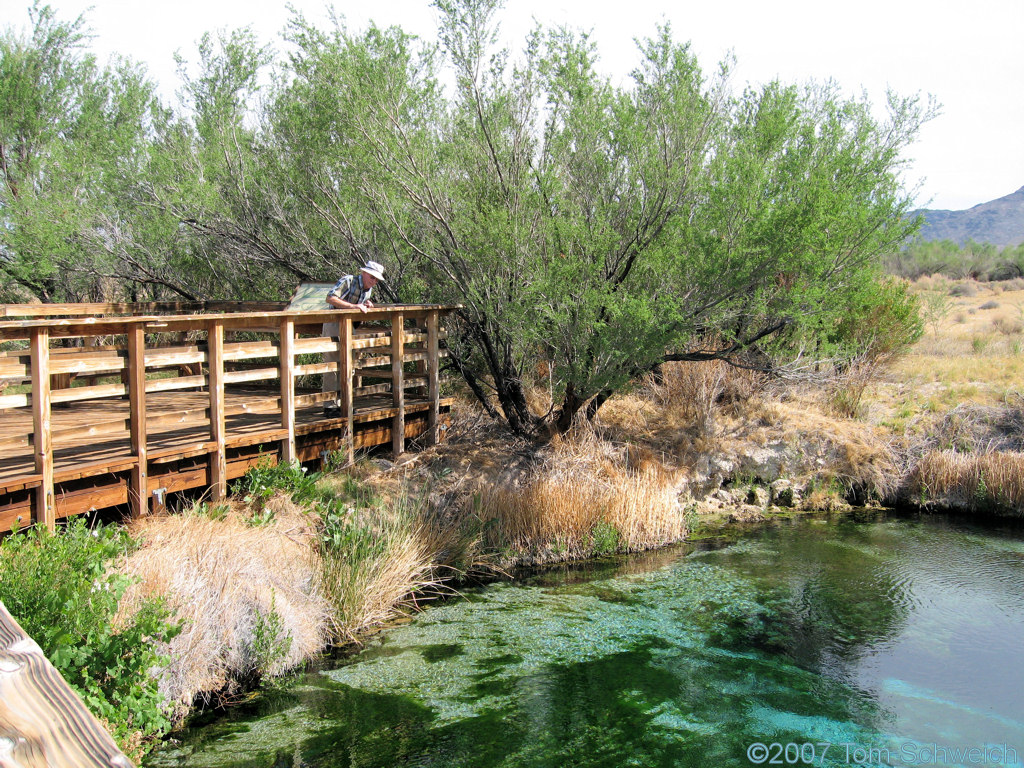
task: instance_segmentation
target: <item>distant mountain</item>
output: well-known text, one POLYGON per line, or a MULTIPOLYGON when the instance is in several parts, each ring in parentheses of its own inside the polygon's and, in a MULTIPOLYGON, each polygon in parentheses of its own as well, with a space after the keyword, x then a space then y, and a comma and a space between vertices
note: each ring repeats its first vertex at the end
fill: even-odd
POLYGON ((1024 186, 1015 192, 995 200, 977 205, 969 209, 956 211, 923 209, 916 211, 926 217, 919 236, 926 241, 949 239, 961 245, 970 240, 980 243, 989 243, 1000 246, 1015 246, 1024 242, 1024 186))

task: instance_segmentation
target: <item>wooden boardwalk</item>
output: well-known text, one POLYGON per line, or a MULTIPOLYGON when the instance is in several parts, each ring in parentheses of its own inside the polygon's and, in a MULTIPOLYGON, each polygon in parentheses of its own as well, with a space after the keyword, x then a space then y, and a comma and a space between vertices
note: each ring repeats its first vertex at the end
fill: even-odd
POLYGON ((165 503, 168 494, 191 489, 207 490, 214 501, 225 496, 228 482, 261 461, 318 461, 331 451, 342 451, 349 461, 357 448, 390 444, 395 454, 405 451, 406 439, 419 438, 428 444, 440 438, 451 402, 439 396, 439 360, 444 354, 441 320, 452 307, 401 305, 369 310, 294 312, 259 304, 258 311, 225 312, 224 302, 213 307, 184 305, 186 311, 206 310, 208 314, 162 315, 138 313, 168 309, 168 305, 54 305, 0 307, 0 316, 35 315, 25 319, 0 322, 0 341, 6 342, 0 367, 0 531, 36 522, 52 526, 57 519, 91 510, 123 506, 137 516, 165 503), (338 373, 338 390, 323 393, 317 384, 322 374, 338 373), (342 404, 340 418, 326 418, 322 404, 337 400, 342 404), (324 322, 339 322, 338 338, 320 335, 324 322), (101 313, 112 309, 130 316, 112 317, 101 313), (325 353, 338 359, 324 362, 325 353))

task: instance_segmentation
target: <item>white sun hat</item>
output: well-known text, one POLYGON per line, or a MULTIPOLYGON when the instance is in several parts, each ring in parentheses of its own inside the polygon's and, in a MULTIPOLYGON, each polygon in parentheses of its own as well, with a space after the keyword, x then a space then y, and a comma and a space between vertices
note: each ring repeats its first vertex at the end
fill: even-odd
POLYGON ((383 280, 384 266, 375 261, 368 261, 360 270, 379 280, 383 280))

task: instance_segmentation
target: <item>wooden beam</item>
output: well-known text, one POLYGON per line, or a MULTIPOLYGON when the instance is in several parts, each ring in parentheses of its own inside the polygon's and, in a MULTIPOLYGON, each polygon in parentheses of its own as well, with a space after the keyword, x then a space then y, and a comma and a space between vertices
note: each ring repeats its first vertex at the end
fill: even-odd
POLYGON ((146 392, 151 393, 170 391, 184 389, 190 389, 201 388, 208 383, 208 378, 201 375, 187 376, 164 379, 151 380, 146 382, 146 392))
POLYGON ((210 438, 214 445, 210 458, 210 476, 212 497, 215 502, 227 497, 227 473, 226 466, 224 364, 223 356, 224 346, 224 326, 222 320, 216 319, 208 323, 208 356, 209 360, 208 379, 210 402, 210 438))
POLYGON ((51 390, 51 403, 65 403, 85 400, 118 397, 128 394, 128 390, 124 384, 107 384, 55 390, 51 390))
POLYGON ((44 655, 37 643, 30 638, 0 601, 0 746, 0 765, 30 768, 131 768, 131 763, 117 747, 112 738, 44 655))
POLYGON ((12 395, 0 396, 0 410, 11 409, 21 407, 27 407, 31 401, 27 394, 20 394, 18 395, 12 395))
POLYGON ((224 384, 245 383, 275 379, 280 376, 280 369, 276 367, 272 369, 268 367, 248 370, 232 371, 225 372, 224 384))
POLYGON ((79 303, 57 304, 14 304, 0 305, 0 317, 12 317, 35 318, 62 316, 116 315, 121 314, 134 315, 191 312, 228 312, 283 311, 287 306, 287 302, 205 301, 203 302, 147 302, 125 303, 79 303))
POLYGON ((54 491, 53 480, 53 460, 51 440, 51 417, 49 351, 49 333, 47 328, 34 328, 31 337, 32 402, 35 472, 42 477, 41 483, 36 492, 35 522, 41 523, 51 530, 55 528, 54 491))
POLYGON ((392 358, 392 394, 393 404, 396 409, 392 424, 392 450, 395 459, 404 452, 405 425, 404 420, 404 343, 405 339, 404 328, 404 313, 399 311, 392 314, 391 354, 392 358))
MULTIPOLYGON (((269 359, 278 357, 278 343, 270 340, 262 341, 237 342, 225 345, 224 356, 225 361, 238 361, 252 359, 265 358, 269 359)), ((294 336, 294 318, 283 318, 280 322, 291 321, 293 326, 293 338, 294 336)))
POLYGON ((281 449, 283 461, 288 464, 296 460, 295 427, 295 392, 294 319, 286 318, 281 321, 280 327, 279 362, 281 418, 281 425, 287 432, 287 437, 283 440, 281 449))
POLYGON ((21 529, 32 519, 32 493, 24 489, 13 489, 4 493, 4 502, 0 507, 0 531, 6 531, 16 526, 21 529))
POLYGON ((117 506, 130 505, 132 500, 129 488, 130 480, 123 476, 116 476, 113 482, 61 492, 57 498, 56 509, 56 515, 58 519, 66 518, 77 514, 106 509, 117 506))
MULTIPOLYGON (((316 337, 296 339, 296 354, 304 354, 333 352, 336 342, 330 337, 316 337)), ((353 350, 360 350, 389 347, 391 343, 390 331, 385 335, 354 335, 352 346, 353 350)), ((425 333, 415 330, 405 331, 404 338, 405 344, 412 344, 424 342, 426 338, 425 333)))
MULTIPOLYGON (((69 389, 72 385, 72 373, 58 373, 54 371, 54 367, 51 363, 51 382, 50 386, 51 392, 58 390, 62 390, 69 389)), ((51 404, 54 402, 51 398, 51 404)))
POLYGON ((427 331, 427 345, 426 354, 427 396, 430 403, 430 409, 428 413, 428 434, 427 441, 428 445, 435 445, 438 441, 438 422, 440 393, 439 384, 439 353, 438 312, 433 311, 428 314, 426 319, 427 331))
POLYGON ((426 343, 427 316, 414 321, 414 327, 424 333, 424 345, 415 347, 411 354, 408 347, 404 350, 403 359, 406 363, 414 362, 413 370, 414 376, 406 378, 406 390, 413 390, 412 395, 419 397, 427 397, 427 356, 425 351, 426 343))
MULTIPOLYGON (((115 318, 95 317, 76 317, 60 319, 0 321, 0 340, 29 339, 32 327, 45 327, 49 329, 51 338, 78 337, 104 335, 123 335, 133 324, 143 324, 150 333, 171 333, 201 329, 210 321, 210 315, 146 315, 144 316, 115 318)), ((341 312, 367 322, 386 322, 394 312, 401 312, 408 317, 423 317, 430 310, 448 313, 458 306, 424 305, 379 305, 363 314, 353 310, 327 310, 320 312, 248 312, 217 315, 227 329, 238 330, 260 330, 274 333, 281 317, 289 316, 306 325, 335 322, 341 312)))
POLYGON ((131 452, 137 463, 131 471, 129 502, 129 508, 133 517, 139 517, 149 512, 148 475, 146 400, 145 337, 143 326, 134 326, 128 334, 128 383, 129 405, 129 425, 131 452))
MULTIPOLYGON (((393 370, 385 370, 357 368, 354 373, 369 379, 391 381, 393 378, 393 370)), ((406 387, 415 386, 421 387, 427 384, 427 375, 410 374, 412 375, 403 375, 403 379, 406 387)))

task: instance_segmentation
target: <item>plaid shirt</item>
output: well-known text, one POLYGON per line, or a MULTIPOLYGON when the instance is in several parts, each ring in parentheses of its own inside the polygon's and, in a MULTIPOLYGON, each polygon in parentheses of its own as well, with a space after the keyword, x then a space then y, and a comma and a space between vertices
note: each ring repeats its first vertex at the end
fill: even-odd
POLYGON ((370 298, 372 291, 372 287, 368 289, 363 289, 363 282, 360 275, 353 275, 349 274, 342 277, 327 294, 327 296, 334 296, 344 301, 354 304, 359 304, 370 298))

